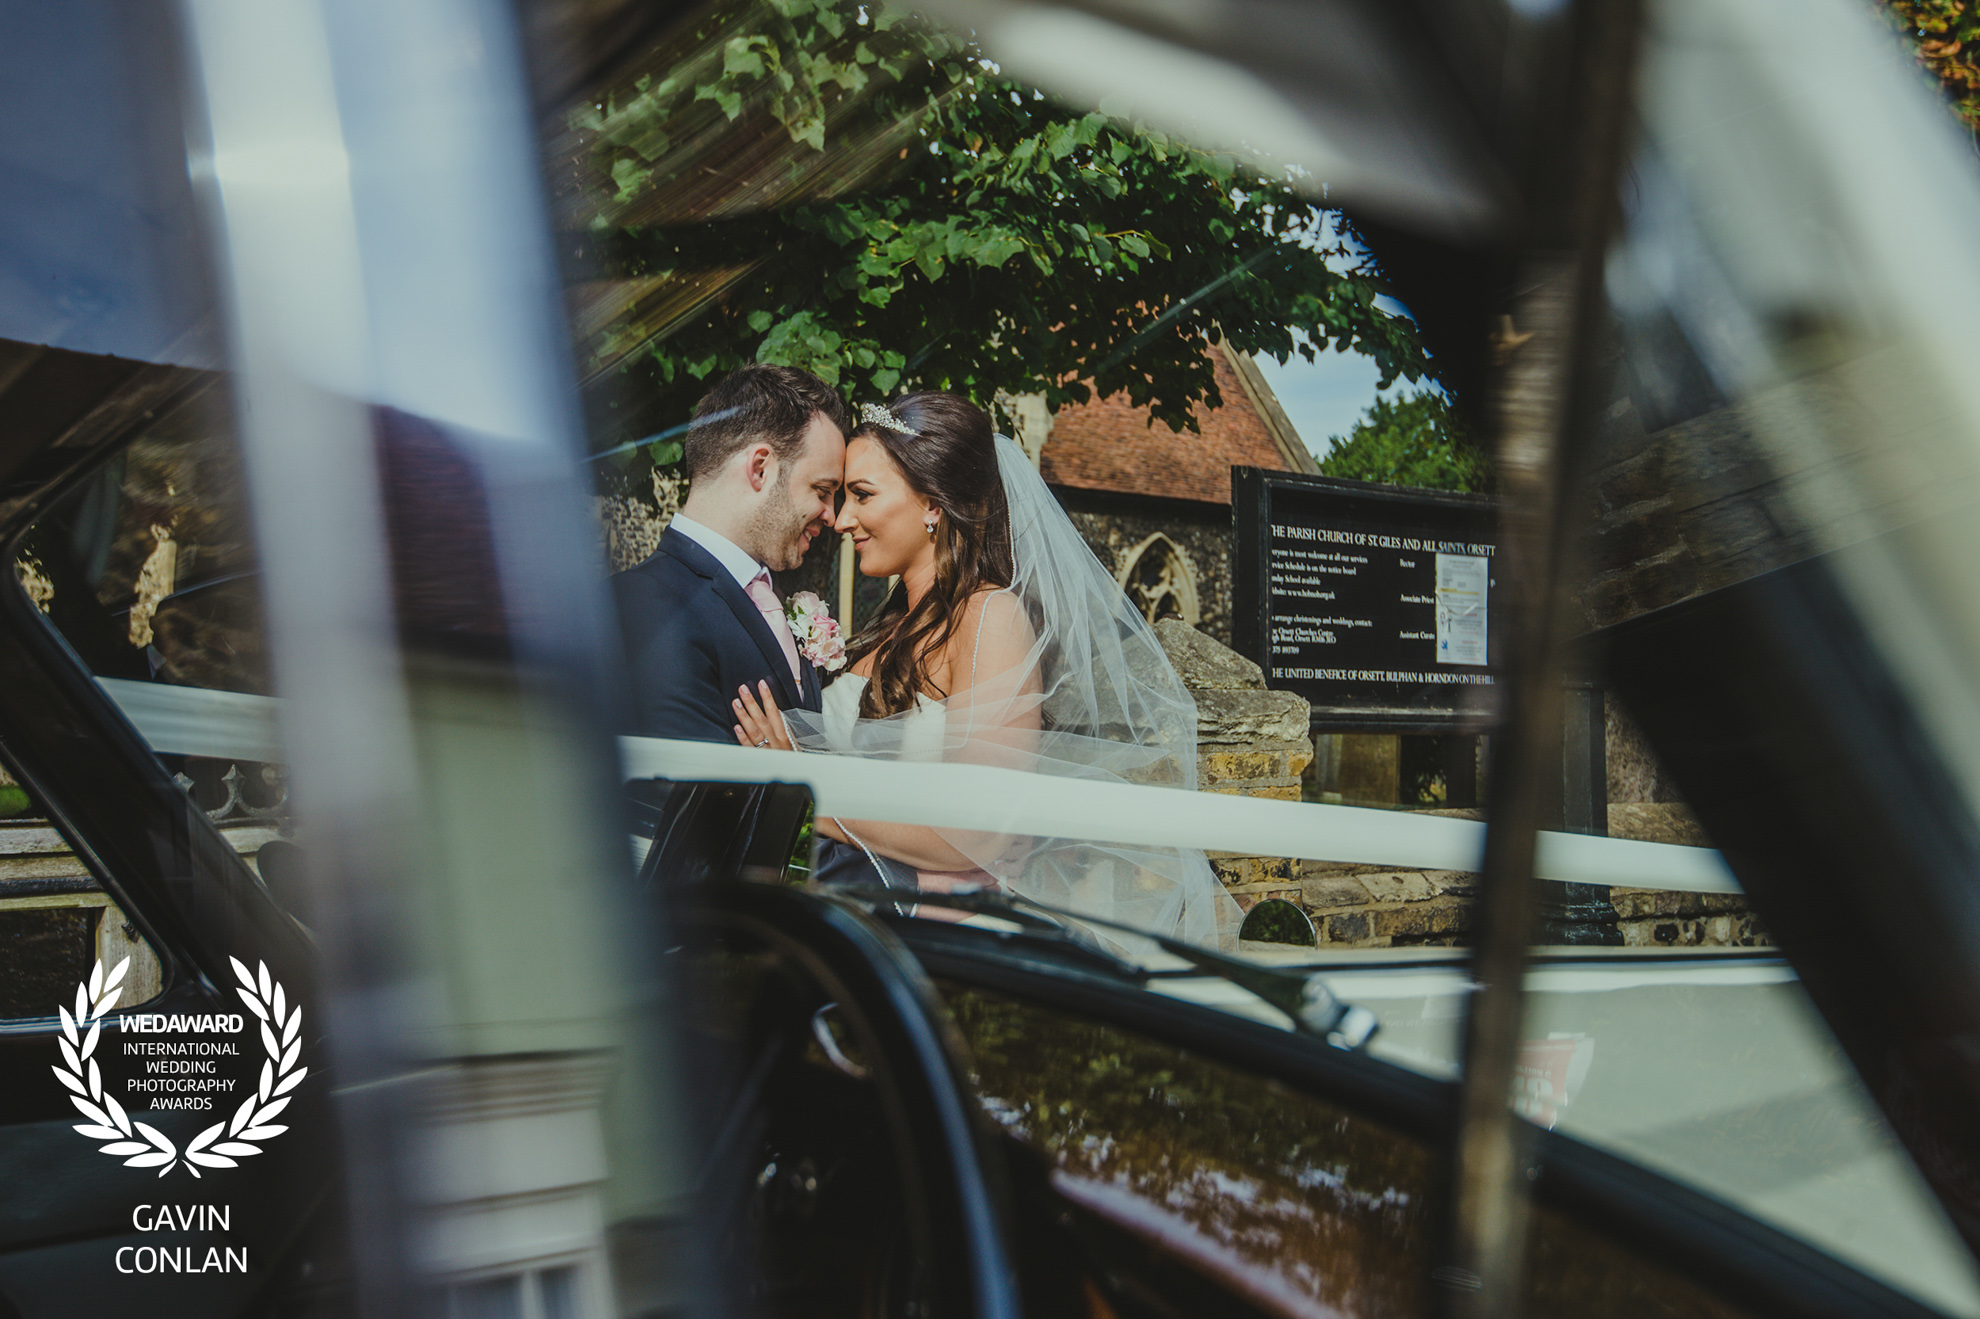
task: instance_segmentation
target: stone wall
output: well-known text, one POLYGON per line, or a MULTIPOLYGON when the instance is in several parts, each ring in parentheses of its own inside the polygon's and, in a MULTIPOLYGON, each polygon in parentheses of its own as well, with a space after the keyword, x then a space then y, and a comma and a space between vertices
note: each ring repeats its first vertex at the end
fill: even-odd
POLYGON ((1607 772, 1606 800, 1610 803, 1677 803, 1681 800, 1676 788, 1657 760, 1647 741, 1617 699, 1611 697, 1605 701, 1605 756, 1607 772))
POLYGON ((662 533, 686 497, 685 478, 656 470, 652 474, 653 504, 625 494, 596 497, 596 508, 608 571, 618 572, 634 566, 652 554, 662 533))
MULTIPOLYGON (((87 979, 92 965, 114 966, 128 956, 131 965, 124 981, 124 1002, 133 1007, 154 998, 163 987, 163 969, 151 947, 54 827, 42 818, 0 820, 0 949, 0 1017, 46 1016, 51 1007, 73 997, 78 980, 87 979)), ((220 825, 222 834, 253 868, 261 846, 281 836, 276 824, 259 820, 235 820, 220 825)))
POLYGON ((1467 872, 1399 869, 1305 862, 1300 877, 1300 900, 1313 918, 1321 945, 1368 947, 1464 944, 1470 931, 1477 876, 1467 872))
MULTIPOLYGON (((1212 852, 1211 865, 1243 910, 1273 897, 1296 903, 1311 917, 1323 947, 1461 946, 1469 940, 1477 877, 1469 872, 1402 868, 1212 852)), ((1291 693, 1267 690, 1259 666, 1202 633, 1172 619, 1156 623, 1157 635, 1198 704, 1199 788, 1209 791, 1296 801, 1302 799, 1302 775, 1314 757, 1307 702, 1291 693)), ((1616 889, 1610 894, 1623 944, 1639 946, 1757 946, 1769 943, 1741 896, 1616 889)), ((1668 799, 1612 801, 1608 818, 1611 835, 1687 845, 1707 845, 1703 833, 1683 805, 1668 799)), ((1639 739, 1612 782, 1623 794, 1674 796, 1639 739)), ((1479 810, 1437 810, 1429 814, 1483 819, 1479 810)), ((1625 720, 1617 728, 1626 744, 1633 735, 1625 720)))
MULTIPOLYGON (((1314 754, 1308 734, 1309 704, 1292 693, 1267 690, 1260 666, 1186 624, 1168 618, 1155 623, 1157 636, 1198 705, 1198 785, 1202 791, 1300 801, 1302 777, 1314 754)), ((1210 856, 1212 867, 1245 910, 1268 897, 1299 899, 1295 876, 1300 863, 1286 859, 1213 852, 1210 856)))
POLYGON ((1084 540, 1110 572, 1118 574, 1127 555, 1156 532, 1167 536, 1189 559, 1199 605, 1198 629, 1227 647, 1231 640, 1231 514, 1228 505, 1149 497, 1128 496, 1057 486, 1052 489, 1084 540))
POLYGON ((1772 941, 1758 923, 1743 895, 1664 892, 1619 888, 1611 891, 1611 901, 1618 913, 1618 926, 1625 945, 1649 947, 1746 947, 1771 946, 1772 941))

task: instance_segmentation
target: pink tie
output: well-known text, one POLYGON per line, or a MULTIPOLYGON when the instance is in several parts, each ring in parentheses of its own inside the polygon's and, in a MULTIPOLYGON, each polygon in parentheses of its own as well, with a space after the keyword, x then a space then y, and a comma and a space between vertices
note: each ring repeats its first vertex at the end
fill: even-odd
POLYGON ((780 601, 773 589, 767 572, 762 572, 747 585, 746 593, 757 606, 782 647, 790 665, 793 678, 801 684, 799 658, 792 632, 780 601))

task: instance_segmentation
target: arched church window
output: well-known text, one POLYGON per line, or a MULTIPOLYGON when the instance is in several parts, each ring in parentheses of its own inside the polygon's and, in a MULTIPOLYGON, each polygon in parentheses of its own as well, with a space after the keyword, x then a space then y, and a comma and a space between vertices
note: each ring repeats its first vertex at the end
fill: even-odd
POLYGON ((1170 617, 1194 626, 1200 620, 1200 607, 1194 570, 1186 553, 1164 534, 1156 533, 1139 544, 1124 557, 1117 578, 1138 609, 1151 622, 1170 617))

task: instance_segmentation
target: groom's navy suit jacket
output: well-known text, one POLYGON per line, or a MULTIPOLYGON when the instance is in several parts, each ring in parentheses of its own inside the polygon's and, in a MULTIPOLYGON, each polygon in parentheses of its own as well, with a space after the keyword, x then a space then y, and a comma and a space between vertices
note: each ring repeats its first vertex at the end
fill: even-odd
POLYGON ((694 541, 669 527, 652 557, 612 578, 629 666, 633 697, 632 734, 734 744, 732 702, 739 687, 768 678, 781 708, 817 711, 820 705, 820 686, 815 665, 800 657, 801 681, 794 681, 784 651, 759 609, 727 569, 694 541))

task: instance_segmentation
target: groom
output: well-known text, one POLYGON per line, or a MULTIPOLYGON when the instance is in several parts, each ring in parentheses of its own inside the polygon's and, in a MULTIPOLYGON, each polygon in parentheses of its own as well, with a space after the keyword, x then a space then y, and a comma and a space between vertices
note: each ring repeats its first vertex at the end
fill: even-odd
POLYGON ((842 398, 815 375, 789 367, 752 364, 726 377, 696 406, 683 447, 690 494, 647 561, 612 578, 634 693, 631 733, 734 744, 732 703, 740 687, 768 679, 782 709, 818 710, 821 701, 816 666, 801 658, 768 574, 797 567, 814 537, 831 530, 851 415, 842 398))

